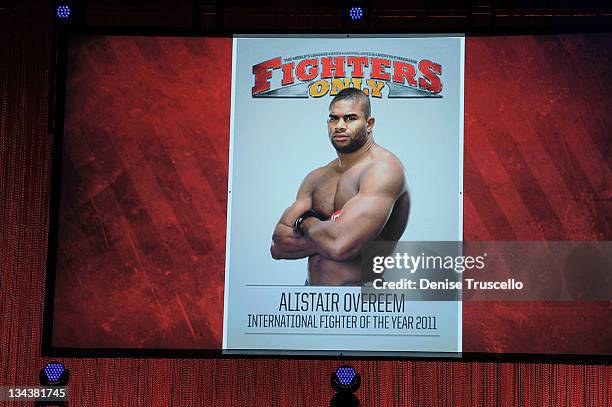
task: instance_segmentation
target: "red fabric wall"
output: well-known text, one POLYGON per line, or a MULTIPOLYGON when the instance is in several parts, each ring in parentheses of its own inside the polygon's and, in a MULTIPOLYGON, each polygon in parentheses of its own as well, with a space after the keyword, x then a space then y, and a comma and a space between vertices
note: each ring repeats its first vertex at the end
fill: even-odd
MULTIPOLYGON (((51 58, 50 9, 27 5, 0 13, 0 385, 33 385, 37 383, 38 370, 46 360, 40 357, 40 349, 47 246, 49 187, 53 136, 47 133, 51 58)), ((326 406, 332 394, 328 376, 338 362, 326 361, 241 360, 62 359, 71 370, 71 406, 166 406, 326 406)), ((612 368, 608 366, 502 363, 360 361, 354 363, 365 378, 359 394, 364 406, 612 406, 612 368)), ((610 111, 609 100, 593 100, 584 113, 599 112, 590 123, 601 130, 591 134, 602 140, 595 148, 610 162, 610 148, 601 114, 610 111)), ((532 206, 506 208, 503 201, 485 193, 470 201, 473 206, 501 202, 480 213, 497 220, 529 210, 532 206)), ((532 202, 554 220, 555 204, 547 205, 532 183, 513 182, 513 187, 524 194, 524 202, 532 202)), ((550 221, 543 229, 536 224, 527 225, 506 238, 530 236, 528 228, 546 238, 555 238, 560 224, 550 221)), ((474 236, 503 238, 496 233, 510 233, 508 228, 483 221, 475 226, 474 236)), ((568 182, 559 183, 559 188, 571 189, 584 184, 567 177, 567 161, 552 163, 568 182)), ((486 171, 486 157, 472 158, 472 166, 467 162, 466 172, 476 170, 490 177, 496 175, 486 171)), ((572 207, 562 214, 561 219, 582 218, 585 210, 572 207)), ((538 147, 566 151, 566 143, 543 143, 538 147)), ((500 153, 500 159, 520 164, 519 156, 500 153)), ((544 111, 542 127, 556 123, 544 111)), ((577 148, 590 148, 588 142, 569 140, 577 148)), ((587 209, 587 214, 599 220, 599 209, 587 209)), ((569 221, 571 226, 580 233, 582 221, 569 221)), ((566 194, 545 194, 551 199, 562 199, 566 194)), ((609 191, 605 185, 595 183, 598 192, 609 191)), ((525 173, 510 172, 500 175, 515 177, 525 173)), ((600 67, 609 67, 609 57, 605 57, 600 67)), ((585 177, 590 179, 596 172, 585 171, 585 177)), ((609 235, 596 234, 598 238, 610 239, 609 235)), ((561 119, 572 124, 571 115, 561 119)), ((489 192, 501 187, 494 183, 489 192)), ((466 113, 471 101, 466 99, 466 113)), ((578 48, 575 52, 592 52, 578 48)), ((605 68, 595 71, 604 75, 605 68)))

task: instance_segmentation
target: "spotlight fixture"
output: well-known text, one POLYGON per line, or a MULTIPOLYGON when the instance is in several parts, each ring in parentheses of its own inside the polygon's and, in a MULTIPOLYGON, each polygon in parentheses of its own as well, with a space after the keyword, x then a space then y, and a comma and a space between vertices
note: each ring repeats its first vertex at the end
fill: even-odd
POLYGON ((359 406, 359 400, 353 393, 357 391, 361 382, 360 376, 352 366, 344 365, 336 369, 336 370, 331 376, 331 384, 333 389, 337 392, 330 401, 330 407, 355 407, 359 406))
POLYGON ((346 29, 350 31, 366 31, 369 29, 371 17, 371 0, 344 0, 343 21, 346 29))
POLYGON ((361 20, 364 16, 364 11, 363 7, 359 6, 351 6, 348 12, 350 19, 355 21, 356 20, 361 20))
POLYGON ((69 377, 69 370, 65 368, 63 364, 59 362, 48 362, 45 366, 40 372, 39 378, 41 386, 64 386, 67 384, 69 377))
POLYGON ((39 379, 40 385, 44 387, 49 387, 58 388, 44 398, 35 399, 34 406, 39 407, 66 407, 68 406, 66 389, 59 389, 68 385, 67 384, 69 379, 69 371, 62 363, 54 361, 48 363, 40 370, 39 379))
POLYGON ((84 4, 87 0, 55 0, 55 22, 62 26, 72 26, 82 24, 84 23, 84 4))
POLYGON ((63 22, 65 22, 69 21, 72 13, 72 9, 70 5, 65 3, 61 3, 56 6, 56 15, 59 20, 63 22))

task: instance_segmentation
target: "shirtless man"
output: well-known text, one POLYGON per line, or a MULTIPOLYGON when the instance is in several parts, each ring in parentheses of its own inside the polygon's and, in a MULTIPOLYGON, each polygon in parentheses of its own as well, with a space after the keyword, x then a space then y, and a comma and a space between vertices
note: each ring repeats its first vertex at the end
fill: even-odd
POLYGON ((375 120, 371 115, 370 100, 362 91, 350 87, 339 92, 329 105, 328 131, 330 140, 336 150, 338 158, 308 174, 300 186, 295 203, 285 210, 274 231, 272 239, 271 254, 274 259, 296 259, 308 257, 308 281, 310 285, 358 285, 373 278, 368 275, 362 276, 360 260, 361 249, 366 242, 375 240, 384 241, 397 241, 403 233, 407 224, 410 206, 410 201, 404 168, 398 158, 374 142, 372 132, 375 120))

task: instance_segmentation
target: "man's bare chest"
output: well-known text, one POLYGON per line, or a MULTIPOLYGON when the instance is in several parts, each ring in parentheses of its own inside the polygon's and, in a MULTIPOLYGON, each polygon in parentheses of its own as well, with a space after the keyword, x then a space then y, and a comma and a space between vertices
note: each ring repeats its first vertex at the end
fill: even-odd
POLYGON ((331 174, 320 179, 313 189, 313 208, 329 217, 334 212, 341 209, 346 203, 349 200, 357 194, 359 190, 358 182, 359 174, 351 171, 343 174, 331 174))

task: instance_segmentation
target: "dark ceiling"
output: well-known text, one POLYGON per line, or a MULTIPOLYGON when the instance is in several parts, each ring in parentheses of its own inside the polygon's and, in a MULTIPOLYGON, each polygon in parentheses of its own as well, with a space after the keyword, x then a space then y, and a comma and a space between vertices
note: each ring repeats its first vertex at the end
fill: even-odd
POLYGON ((61 1, 71 1, 77 9, 75 24, 95 29, 102 27, 141 29, 162 29, 215 31, 224 33, 241 32, 337 32, 348 31, 391 32, 453 32, 482 33, 550 31, 559 32, 608 31, 612 24, 612 2, 600 0, 577 1, 477 0, 463 2, 411 0, 359 0, 330 1, 266 0, 254 1, 232 0, 72 0, 41 1, 39 10, 30 4, 26 6, 20 0, 0 0, 0 22, 10 22, 14 13, 47 13, 52 16, 54 5, 61 1), (348 20, 346 11, 349 6, 360 2, 368 11, 366 19, 358 24, 348 20))

